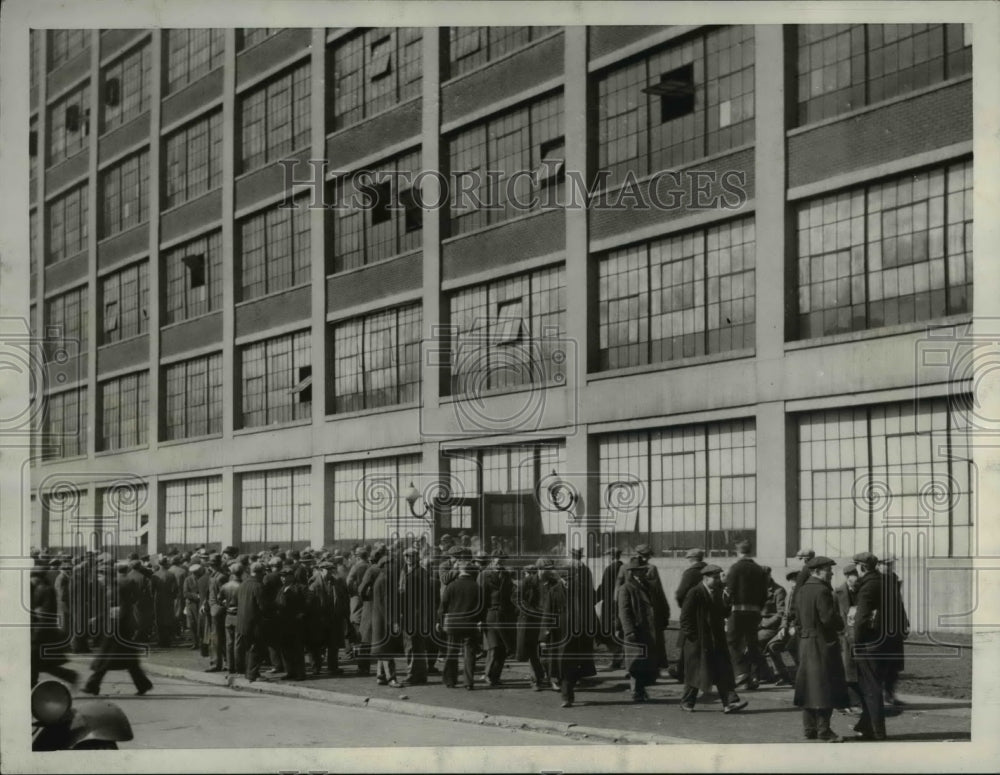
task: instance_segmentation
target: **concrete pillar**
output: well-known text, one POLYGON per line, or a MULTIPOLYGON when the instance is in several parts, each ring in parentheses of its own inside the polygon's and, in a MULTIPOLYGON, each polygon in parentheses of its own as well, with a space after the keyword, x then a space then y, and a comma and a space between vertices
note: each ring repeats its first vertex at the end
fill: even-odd
MULTIPOLYGON (((101 425, 98 413, 97 355, 103 312, 99 299, 97 252, 98 228, 100 207, 98 199, 98 140, 100 109, 100 30, 94 29, 91 33, 90 95, 88 177, 87 191, 88 201, 88 224, 87 255, 88 299, 93 312, 87 318, 89 351, 86 379, 87 388, 87 456, 92 459, 95 453, 97 432, 101 425)), ((43 74, 42 81, 47 77, 43 74)))
MULTIPOLYGON (((326 409, 326 377, 327 373, 326 350, 326 241, 325 226, 328 213, 321 207, 316 207, 310 212, 311 236, 311 304, 312 424, 315 449, 323 448, 322 439, 327 431, 325 423, 326 409)), ((325 82, 326 62, 326 29, 312 29, 311 81, 312 85, 311 114, 311 129, 312 159, 325 158, 326 130, 326 86, 325 82)), ((313 525, 322 530, 322 500, 316 500, 313 506, 313 525)), ((304 171, 300 168, 299 173, 322 178, 320 168, 309 167, 304 171)), ((322 541, 322 531, 317 537, 322 541)), ((319 465, 322 471, 322 460, 319 465)))
POLYGON ((240 520, 239 516, 241 505, 236 478, 232 467, 226 467, 222 473, 222 523, 219 535, 221 548, 231 545, 239 546, 240 536, 240 520))
POLYGON ((797 525, 787 522, 786 501, 791 511, 796 506, 789 501, 789 480, 795 478, 797 449, 790 443, 783 401, 758 404, 756 416, 756 542, 755 553, 762 561, 772 565, 796 550, 790 544, 797 540, 797 525))
POLYGON ((327 496, 326 489, 327 482, 326 473, 326 468, 323 456, 319 455, 312 458, 311 475, 311 521, 310 544, 317 548, 324 546, 327 537, 325 527, 325 520, 327 496))
MULTIPOLYGON (((587 180, 588 140, 587 107, 587 28, 583 25, 566 27, 564 33, 564 60, 565 82, 564 96, 565 166, 567 171, 579 172, 587 180)), ((599 512, 599 484, 596 476, 597 470, 591 457, 586 432, 577 432, 566 439, 566 470, 556 472, 580 494, 574 510, 575 521, 567 520, 567 547, 582 547, 588 557, 600 541, 590 536, 596 535, 599 512)), ((570 422, 574 421, 580 410, 578 398, 586 388, 588 340, 588 304, 569 304, 566 317, 569 336, 565 391, 570 422)), ((589 256, 588 251, 588 213, 586 208, 570 206, 565 209, 567 299, 588 299, 589 256)), ((542 471, 543 477, 551 472, 542 471)))
POLYGON ((235 418, 236 381, 234 344, 235 332, 235 258, 233 213, 234 208, 235 134, 235 81, 236 59, 236 29, 226 29, 225 34, 225 46, 223 76, 223 104, 222 125, 224 129, 222 143, 222 224, 221 239, 223 294, 222 301, 222 384, 230 387, 222 406, 222 431, 225 442, 232 443, 235 418))
MULTIPOLYGON (((163 56, 162 52, 163 30, 154 29, 151 36, 150 51, 151 61, 150 132, 151 140, 148 153, 149 178, 149 262, 147 273, 149 293, 148 320, 147 324, 149 345, 148 405, 149 410, 147 440, 149 453, 155 453, 158 447, 160 422, 164 410, 159 399, 160 393, 160 305, 161 293, 159 252, 160 198, 161 177, 158 172, 160 168, 160 140, 163 56)), ((154 519, 157 515, 151 514, 149 519, 154 519)))

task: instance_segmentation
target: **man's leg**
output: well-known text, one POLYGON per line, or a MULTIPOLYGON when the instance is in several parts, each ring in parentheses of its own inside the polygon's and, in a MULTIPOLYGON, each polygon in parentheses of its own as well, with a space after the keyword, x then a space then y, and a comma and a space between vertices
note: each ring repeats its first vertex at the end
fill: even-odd
POLYGON ((247 645, 248 647, 247 637, 236 631, 234 626, 235 648, 235 673, 246 673, 247 657, 247 645))
POLYGON ((408 669, 407 682, 415 684, 425 684, 427 680, 428 647, 426 639, 418 632, 407 636, 404 644, 407 650, 407 657, 408 669))
POLYGON ((885 733, 883 690, 882 677, 878 659, 865 656, 856 656, 855 662, 857 670, 859 687, 861 691, 862 705, 862 715, 855 729, 865 736, 877 739, 885 739, 885 733))
POLYGON ((477 653, 480 643, 480 638, 478 634, 463 637, 464 665, 464 675, 466 687, 471 689, 474 685, 475 679, 475 670, 477 653))
POLYGON ((236 639, 235 622, 230 624, 225 624, 226 636, 226 668, 228 673, 232 674, 236 672, 236 639))
POLYGON ((216 669, 220 671, 224 669, 225 654, 226 648, 225 611, 218 613, 211 615, 213 632, 212 636, 213 644, 213 655, 212 666, 216 669))
POLYGON ((811 708, 802 708, 803 729, 804 735, 806 739, 816 739, 818 730, 818 725, 817 712, 811 708))
POLYGON ((82 690, 86 693, 96 695, 100 693, 100 688, 104 677, 107 671, 104 669, 93 671, 82 690))
POLYGON ((138 693, 143 694, 149 691, 153 685, 151 681, 142 669, 137 658, 129 664, 128 670, 138 693))
POLYGON ((699 688, 689 685, 685 685, 684 691, 681 698, 681 707, 688 710, 693 710, 699 692, 699 688))
POLYGON ((768 671, 767 665, 762 655, 758 638, 759 626, 761 618, 759 613, 746 612, 741 615, 743 622, 743 635, 746 645, 750 680, 747 688, 756 688, 762 675, 766 675, 768 671))

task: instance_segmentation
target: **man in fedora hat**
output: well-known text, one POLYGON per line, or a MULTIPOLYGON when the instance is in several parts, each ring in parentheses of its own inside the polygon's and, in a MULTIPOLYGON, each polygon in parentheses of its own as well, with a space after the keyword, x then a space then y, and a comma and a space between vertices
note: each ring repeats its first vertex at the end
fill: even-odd
POLYGON ((601 603, 599 642, 603 643, 612 654, 611 669, 617 669, 621 667, 624 659, 623 636, 617 610, 616 591, 616 580, 623 564, 620 558, 622 552, 614 546, 605 553, 609 559, 602 576, 600 585, 595 596, 595 603, 601 603))
POLYGON ((632 557, 627 567, 628 576, 626 583, 619 588, 617 594, 617 610, 624 639, 624 655, 627 662, 626 670, 629 677, 633 701, 642 702, 648 699, 646 687, 655 682, 657 674, 655 622, 655 615, 650 597, 646 577, 648 567, 632 557))
POLYGON ((726 639, 725 624, 731 608, 723 598, 720 579, 722 568, 712 563, 701 569, 702 582, 686 595, 680 618, 680 626, 684 634, 684 665, 685 687, 680 706, 682 710, 693 711, 699 691, 707 692, 716 687, 725 713, 736 712, 747 706, 747 701, 741 700, 735 690, 735 682, 726 639))
POLYGON ((795 682, 794 704, 803 709, 803 728, 805 738, 831 742, 841 742, 842 738, 831 729, 830 723, 833 708, 846 708, 849 703, 838 635, 845 627, 834 599, 830 583, 834 561, 828 557, 818 556, 809 560, 806 565, 811 575, 797 592, 800 633, 800 663, 795 682))

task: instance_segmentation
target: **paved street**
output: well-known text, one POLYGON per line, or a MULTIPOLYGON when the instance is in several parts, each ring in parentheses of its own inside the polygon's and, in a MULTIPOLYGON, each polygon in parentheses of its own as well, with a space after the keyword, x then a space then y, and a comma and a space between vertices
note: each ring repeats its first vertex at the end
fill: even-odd
MULTIPOLYGON (((526 664, 510 663, 503 672, 503 686, 494 689, 480 683, 474 692, 445 688, 434 675, 428 685, 397 689, 376 686, 374 678, 357 677, 352 664, 346 664, 344 677, 312 679, 300 682, 258 682, 251 686, 241 677, 236 679, 237 692, 225 686, 224 674, 204 674, 207 661, 187 649, 153 649, 145 661, 156 687, 146 698, 131 699, 132 688, 125 673, 109 673, 108 678, 122 683, 106 683, 108 692, 122 692, 127 712, 156 734, 152 747, 179 745, 188 747, 244 745, 247 728, 258 732, 259 745, 336 745, 331 735, 354 745, 387 745, 389 739, 401 745, 489 744, 546 745, 565 740, 556 734, 492 729, 468 723, 399 715, 335 704, 367 698, 390 702, 403 712, 421 714, 420 709, 454 709, 493 716, 518 717, 528 730, 553 722, 669 737, 675 742, 738 743, 802 743, 800 712, 792 703, 792 689, 771 687, 741 694, 751 703, 744 713, 725 715, 715 697, 700 699, 695 714, 679 712, 680 685, 668 678, 650 688, 651 702, 637 706, 630 701, 624 671, 601 668, 596 682, 578 689, 576 706, 564 710, 555 691, 532 692, 528 687, 526 664), (260 696, 259 691, 293 694, 304 690, 312 697, 330 693, 332 704, 296 697, 260 696), (264 739, 276 718, 281 718, 280 728, 264 739), (242 723, 247 713, 258 714, 248 726, 242 723), (200 718, 199 727, 193 730, 187 718, 200 718), (155 674, 158 669, 173 674, 173 679, 155 674), (195 701, 193 708, 181 700, 195 701)), ((971 702, 902 695, 907 704, 902 713, 887 719, 888 732, 892 741, 961 741, 970 740, 971 702)), ((856 718, 836 713, 833 720, 834 731, 847 736, 856 718)))
MULTIPOLYGON (((183 748, 441 746, 562 745, 577 742, 550 734, 481 726, 437 719, 424 719, 359 708, 348 709, 308 700, 253 694, 184 680, 152 676, 156 686, 150 695, 137 697, 126 672, 109 673, 102 690, 107 697, 121 706, 132 724, 135 740, 121 745, 122 749, 178 749, 183 748)), ((92 698, 76 691, 73 701, 82 702, 92 698)))

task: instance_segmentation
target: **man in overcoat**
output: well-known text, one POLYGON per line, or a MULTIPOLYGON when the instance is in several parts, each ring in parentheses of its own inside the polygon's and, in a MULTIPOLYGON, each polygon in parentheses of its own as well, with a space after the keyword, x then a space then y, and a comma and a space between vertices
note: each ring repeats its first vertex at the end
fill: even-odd
POLYGON ((263 589, 264 565, 259 562, 251 564, 249 577, 241 583, 236 596, 237 617, 236 628, 236 664, 245 666, 247 680, 254 681, 259 678, 261 665, 267 646, 265 639, 264 627, 269 605, 263 589))
POLYGON ((885 663, 883 685, 884 703, 890 706, 897 706, 902 704, 895 695, 899 676, 904 667, 904 642, 909 636, 910 625, 901 590, 902 582, 895 572, 896 557, 890 554, 881 559, 880 564, 883 577, 883 592, 886 597, 885 607, 886 615, 886 641, 884 653, 885 663))
POLYGON ((538 565, 534 564, 524 568, 523 577, 517 587, 515 598, 517 609, 517 646, 516 657, 518 661, 527 661, 531 669, 531 687, 536 691, 544 690, 547 679, 539 653, 539 641, 543 627, 542 594, 540 585, 538 565))
POLYGON ((446 687, 455 688, 458 678, 458 653, 463 652, 465 688, 471 691, 474 687, 476 654, 480 637, 479 627, 485 617, 485 607, 480 588, 473 576, 471 560, 463 560, 457 565, 458 577, 446 586, 441 595, 438 613, 439 617, 439 626, 449 639, 442 676, 446 687))
POLYGON ((627 565, 628 575, 626 583, 619 588, 617 594, 617 612, 624 637, 624 655, 633 701, 642 702, 648 699, 646 687, 655 682, 657 674, 655 623, 655 616, 646 578, 648 567, 634 558, 627 565))
POLYGON ((582 576, 569 571, 565 579, 559 574, 551 560, 546 559, 540 568, 542 585, 542 610, 546 620, 547 629, 544 636, 543 657, 546 662, 550 679, 560 689, 563 708, 571 707, 575 699, 575 688, 580 679, 590 674, 593 663, 590 629, 594 612, 591 602, 593 597, 582 588, 582 576))
POLYGON ((191 563, 184 581, 183 594, 185 602, 185 612, 188 629, 191 634, 193 642, 190 648, 194 650, 203 650, 203 633, 201 627, 199 581, 204 572, 203 566, 199 563, 191 563))
POLYGON ((480 574, 478 580, 486 606, 485 635, 487 649, 484 670, 489 686, 498 686, 503 668, 508 655, 508 642, 511 633, 515 632, 513 602, 513 583, 508 570, 503 566, 508 554, 501 549, 495 549, 492 554, 489 568, 480 574))
MULTIPOLYGON (((697 548, 689 548, 685 556, 690 565, 683 572, 675 593, 675 599, 680 610, 689 591, 700 584, 702 578, 701 569, 705 567, 704 556, 704 550, 697 548)), ((678 663, 667 669, 671 676, 682 682, 684 681, 683 652, 684 636, 683 631, 679 629, 676 642, 676 646, 679 651, 678 663)))
POLYGON ((818 555, 807 562, 811 574, 797 594, 799 633, 799 668, 796 675, 794 704, 803 709, 803 726, 805 738, 831 742, 842 742, 842 738, 831 729, 830 724, 833 708, 843 708, 849 704, 840 647, 839 635, 844 627, 830 584, 833 572, 834 560, 818 555))
POLYGON ((861 552, 852 558, 858 568, 859 580, 857 588, 854 631, 855 647, 855 661, 862 701, 862 715, 854 729, 864 740, 886 740, 883 688, 885 659, 886 629, 885 596, 882 576, 877 569, 877 558, 869 552, 861 552))
POLYGON ((596 592, 595 603, 601 603, 599 641, 605 645, 612 654, 611 669, 617 669, 622 666, 624 655, 623 641, 620 622, 617 611, 616 590, 617 590, 616 579, 623 564, 620 558, 621 554, 620 549, 612 548, 607 551, 608 563, 603 572, 601 582, 596 592))
POLYGON ((857 676, 857 670, 854 657, 854 609, 856 602, 856 592, 858 581, 857 568, 852 562, 843 567, 844 582, 834 589, 834 595, 841 617, 845 623, 844 629, 840 636, 842 658, 850 703, 850 713, 860 713, 861 699, 857 676))
POLYGON ((411 685, 426 684, 431 640, 435 614, 433 588, 429 579, 430 575, 419 561, 420 551, 411 545, 403 553, 404 565, 399 575, 398 590, 401 625, 403 638, 403 649, 407 666, 406 684, 411 685))
POLYGON ((684 663, 685 687, 680 706, 682 710, 693 711, 699 691, 708 692, 715 685, 725 713, 737 712, 749 704, 735 692, 735 680, 726 639, 725 624, 731 608, 723 597, 720 577, 722 572, 721 566, 710 564, 701 569, 702 582, 687 593, 681 613, 680 626, 684 634, 684 663))

